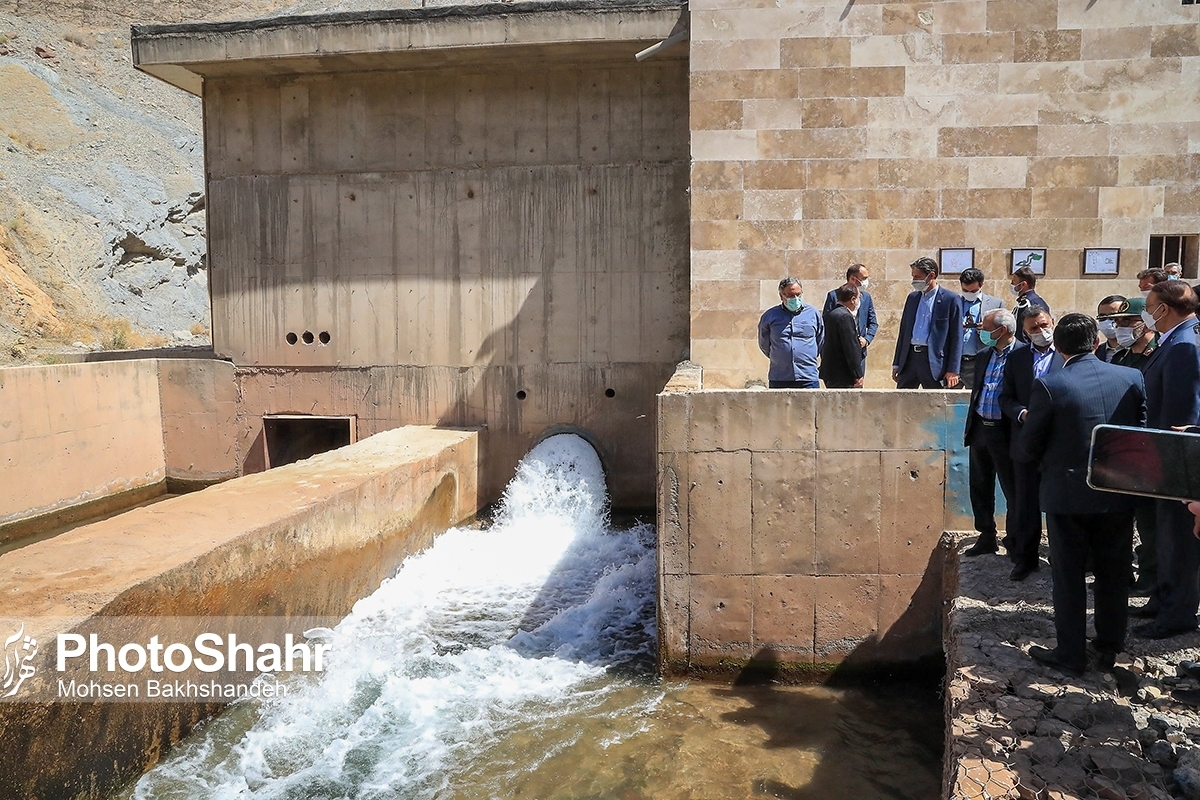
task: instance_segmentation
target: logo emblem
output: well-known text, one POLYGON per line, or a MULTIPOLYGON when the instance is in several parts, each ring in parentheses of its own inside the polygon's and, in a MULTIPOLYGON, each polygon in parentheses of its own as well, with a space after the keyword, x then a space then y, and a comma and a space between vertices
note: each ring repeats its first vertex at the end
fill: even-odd
POLYGON ((0 683, 1 696, 6 698, 15 696, 20 689, 23 682, 34 675, 36 671, 33 661, 38 651, 37 639, 25 635, 23 622, 18 631, 4 640, 3 648, 4 660, 4 671, 0 683))

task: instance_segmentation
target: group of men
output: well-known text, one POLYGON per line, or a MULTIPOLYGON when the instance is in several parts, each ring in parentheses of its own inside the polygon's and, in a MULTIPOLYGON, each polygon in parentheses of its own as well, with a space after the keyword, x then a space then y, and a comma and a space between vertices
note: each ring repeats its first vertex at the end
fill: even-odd
MULTIPOLYGON (((1092 430, 1102 424, 1182 430, 1200 423, 1200 325, 1197 321, 1198 292, 1180 279, 1178 264, 1138 273, 1140 296, 1111 295, 1100 302, 1096 316, 1069 312, 1056 322, 1049 306, 1035 291, 1038 276, 1025 266, 1010 275, 1012 305, 983 291, 986 276, 972 268, 960 274, 960 293, 938 285, 939 265, 929 257, 911 264, 913 290, 906 299, 891 374, 898 388, 967 388, 971 391, 963 437, 969 452, 970 496, 978 539, 964 554, 970 557, 999 552, 1001 544, 1012 563, 1010 578, 1020 582, 1039 568, 1043 513, 1048 533, 1057 643, 1054 649, 1031 647, 1032 658, 1067 672, 1081 674, 1090 661, 1086 636, 1087 572, 1093 573, 1095 638, 1090 646, 1097 665, 1109 669, 1124 646, 1129 614, 1147 619, 1132 632, 1147 639, 1163 639, 1196 630, 1200 600, 1200 540, 1192 533, 1197 521, 1188 507, 1176 500, 1149 500, 1091 489, 1086 480, 1092 430), (998 481, 1007 504, 1004 541, 997 539, 995 488, 998 481), (1137 582, 1132 581, 1135 519, 1140 539, 1137 582), (1145 607, 1129 608, 1130 592, 1150 597, 1145 607)), ((816 388, 820 377, 830 389, 862 385, 867 347, 879 331, 863 265, 853 266, 844 285, 830 293, 823 316, 802 304, 800 283, 788 277, 780 285, 781 305, 763 315, 759 329, 760 348, 771 359, 770 386, 784 388, 816 388), (804 359, 796 355, 803 336, 817 344, 804 359)))

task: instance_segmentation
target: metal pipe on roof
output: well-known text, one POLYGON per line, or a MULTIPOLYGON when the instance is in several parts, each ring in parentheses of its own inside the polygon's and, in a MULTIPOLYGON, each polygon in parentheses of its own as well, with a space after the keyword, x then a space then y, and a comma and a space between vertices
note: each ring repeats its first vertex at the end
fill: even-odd
POLYGON ((638 62, 642 61, 678 43, 687 39, 689 35, 689 31, 685 29, 672 35, 666 39, 651 46, 637 53, 635 57, 638 62))

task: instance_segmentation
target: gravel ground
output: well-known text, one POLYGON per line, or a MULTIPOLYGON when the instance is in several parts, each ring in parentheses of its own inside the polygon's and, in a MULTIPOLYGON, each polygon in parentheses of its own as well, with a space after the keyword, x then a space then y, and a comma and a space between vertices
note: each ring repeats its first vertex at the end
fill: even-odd
POLYGON ((1050 575, 1047 563, 1021 584, 1008 580, 1011 563, 1003 556, 960 557, 974 537, 961 541, 952 555, 947 588, 958 587, 949 604, 946 643, 948 664, 947 715, 950 727, 947 751, 947 782, 953 798, 1091 798, 1143 800, 1170 798, 1200 799, 1200 716, 1197 709, 1171 699, 1173 689, 1200 688, 1200 683, 1176 669, 1181 662, 1200 660, 1200 632, 1155 642, 1130 636, 1113 672, 1090 670, 1076 679, 1036 663, 1026 654, 1031 645, 1054 646, 1050 575))

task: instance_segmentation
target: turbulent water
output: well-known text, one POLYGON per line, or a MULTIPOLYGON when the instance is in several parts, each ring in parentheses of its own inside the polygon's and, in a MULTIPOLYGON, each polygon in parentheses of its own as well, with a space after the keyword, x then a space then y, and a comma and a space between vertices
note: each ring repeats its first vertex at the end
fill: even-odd
POLYGON ((924 798, 937 796, 941 714, 933 696, 907 698, 890 686, 882 703, 866 692, 818 687, 772 689, 658 682, 654 677, 656 559, 651 525, 615 530, 609 522, 603 472, 594 451, 578 437, 566 435, 547 438, 522 460, 491 528, 449 530, 352 611, 335 629, 333 654, 321 678, 293 682, 286 697, 237 704, 190 738, 123 797, 153 800, 228 798, 287 798, 291 800, 558 798, 640 800, 675 798, 924 798))

